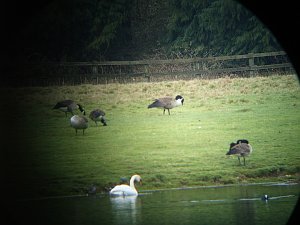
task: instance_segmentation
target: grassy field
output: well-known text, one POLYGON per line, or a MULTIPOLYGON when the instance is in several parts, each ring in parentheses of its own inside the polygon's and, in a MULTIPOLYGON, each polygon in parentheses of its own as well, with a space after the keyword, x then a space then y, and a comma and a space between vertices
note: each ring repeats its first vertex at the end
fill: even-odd
POLYGON ((245 78, 224 78, 209 80, 172 81, 153 83, 144 83, 42 87, 1 89, 2 106, 1 115, 2 132, 1 136, 5 139, 2 152, 2 173, 5 177, 6 188, 16 191, 16 195, 34 197, 79 194, 85 193, 88 188, 94 184, 100 193, 112 185, 120 182, 120 178, 125 177, 129 179, 132 174, 139 173, 143 179, 143 186, 137 186, 138 190, 142 190, 194 186, 276 181, 299 181, 300 163, 300 92, 299 83, 295 75, 245 78), (91 121, 83 137, 80 131, 77 137, 64 113, 52 109, 56 102, 65 99, 72 99, 84 105, 87 113, 96 108, 101 108, 107 113, 108 127, 97 126, 91 121), (225 157, 230 143, 241 138, 248 139, 254 148, 252 155, 246 159, 246 166, 240 166, 236 157, 225 157), (146 109, 155 97, 173 96, 181 94, 185 99, 184 106, 171 110, 171 115, 163 115, 161 109, 146 109))

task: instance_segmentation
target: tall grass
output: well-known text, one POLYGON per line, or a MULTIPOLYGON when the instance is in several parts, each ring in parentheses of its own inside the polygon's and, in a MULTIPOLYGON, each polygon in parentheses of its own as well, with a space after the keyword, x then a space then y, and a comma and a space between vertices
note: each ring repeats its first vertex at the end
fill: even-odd
POLYGON ((181 80, 155 83, 147 83, 91 85, 1 89, 3 111, 1 118, 5 128, 2 135, 6 141, 2 159, 5 166, 6 186, 22 190, 17 195, 24 196, 42 196, 80 194, 85 192, 91 185, 95 185, 100 192, 119 182, 121 177, 129 178, 135 172, 143 177, 143 186, 138 186, 138 190, 217 184, 226 184, 263 181, 298 181, 300 168, 300 125, 300 101, 299 83, 293 74, 286 76, 279 76, 244 78, 223 78, 212 80, 197 79, 186 81, 181 80), (62 112, 51 110, 55 103, 63 99, 72 99, 84 105, 87 113, 96 108, 101 108, 107 113, 108 127, 96 126, 91 120, 84 136, 78 133, 77 137, 68 120, 62 112), (248 138, 254 149, 253 154, 246 159, 246 166, 240 166, 236 157, 227 158, 225 154, 229 147, 229 143, 240 138, 248 138), (183 106, 171 110, 171 115, 163 115, 161 109, 147 109, 147 105, 151 103, 155 98, 168 95, 173 97, 178 94, 184 96, 185 101, 183 106))

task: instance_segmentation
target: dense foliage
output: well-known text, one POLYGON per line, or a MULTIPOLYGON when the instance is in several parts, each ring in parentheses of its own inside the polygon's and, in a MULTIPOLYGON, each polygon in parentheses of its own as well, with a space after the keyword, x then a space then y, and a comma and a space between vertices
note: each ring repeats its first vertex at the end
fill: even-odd
POLYGON ((42 9, 35 13, 31 20, 26 23, 23 27, 17 44, 21 52, 22 60, 37 61, 45 60, 58 61, 71 61, 136 59, 156 57, 188 57, 214 55, 228 55, 252 52, 261 52, 279 50, 280 48, 273 36, 255 16, 241 5, 233 0, 135 0, 131 1, 127 0, 66 0, 62 1, 49 1, 42 9))
POLYGON ((185 55, 222 55, 237 54, 251 52, 262 52, 275 50, 279 48, 274 37, 271 34, 264 26, 252 13, 236 2, 231 0, 205 0, 201 1, 195 0, 172 0, 171 9, 172 7, 172 16, 168 28, 169 35, 168 36, 171 49, 176 53, 180 52, 185 55))

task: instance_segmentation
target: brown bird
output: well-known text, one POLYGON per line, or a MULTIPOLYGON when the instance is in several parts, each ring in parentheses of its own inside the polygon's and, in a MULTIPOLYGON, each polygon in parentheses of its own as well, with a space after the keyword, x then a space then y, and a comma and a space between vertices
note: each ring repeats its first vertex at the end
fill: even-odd
POLYGON ((78 129, 82 129, 83 130, 83 134, 84 136, 84 132, 88 127, 88 120, 85 116, 81 115, 75 115, 71 117, 70 122, 71 125, 75 130, 77 136, 77 131, 78 129))
POLYGON ((178 95, 175 98, 175 99, 171 97, 164 97, 156 99, 155 100, 152 104, 148 105, 148 108, 162 108, 164 109, 163 114, 165 114, 165 111, 167 108, 169 116, 170 114, 170 109, 183 105, 184 99, 182 96, 178 95))
POLYGON ((78 104, 73 101, 68 99, 69 100, 65 100, 58 102, 57 103, 53 108, 53 109, 57 109, 61 111, 65 112, 66 117, 67 117, 67 113, 70 112, 73 116, 74 114, 73 112, 77 109, 79 109, 83 114, 84 115, 85 115, 85 111, 81 104, 78 104))
POLYGON ((244 140, 238 140, 237 143, 231 143, 230 146, 229 151, 225 154, 228 155, 236 155, 238 157, 239 163, 241 166, 240 157, 243 157, 244 161, 244 167, 245 165, 245 157, 249 156, 251 154, 252 150, 252 146, 250 145, 248 140, 242 139, 244 140))
POLYGON ((89 114, 90 119, 94 121, 96 125, 97 126, 98 126, 97 122, 99 121, 104 125, 102 126, 107 126, 106 120, 105 117, 105 112, 99 109, 94 109, 96 110, 91 111, 90 116, 89 114))

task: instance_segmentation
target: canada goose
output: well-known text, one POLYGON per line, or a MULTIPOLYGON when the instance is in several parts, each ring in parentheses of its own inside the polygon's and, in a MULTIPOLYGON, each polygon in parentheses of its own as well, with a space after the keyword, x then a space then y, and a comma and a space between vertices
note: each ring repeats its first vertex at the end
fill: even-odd
POLYGON ((174 108, 175 107, 183 105, 184 99, 182 96, 178 95, 175 98, 175 99, 171 97, 166 97, 155 99, 155 100, 152 104, 148 105, 148 108, 162 108, 164 109, 163 114, 165 114, 165 110, 167 109, 170 116, 170 109, 174 108))
POLYGON ((231 143, 230 146, 229 151, 225 154, 228 155, 236 155, 238 158, 240 164, 241 164, 240 159, 240 157, 243 157, 244 161, 244 166, 245 164, 245 157, 250 155, 252 151, 252 146, 250 145, 248 140, 242 139, 243 140, 238 140, 237 143, 231 143))
POLYGON ((79 109, 83 114, 84 115, 85 115, 85 111, 83 107, 82 106, 82 105, 76 103, 72 100, 62 100, 64 101, 57 102, 57 104, 52 108, 54 109, 58 109, 64 112, 65 112, 66 117, 67 117, 67 113, 69 112, 73 115, 74 115, 73 112, 74 110, 79 109))
POLYGON ((87 127, 88 129, 88 120, 85 116, 81 115, 76 115, 72 116, 70 120, 71 126, 75 129, 76 133, 77 136, 77 131, 78 129, 82 129, 83 130, 83 134, 84 136, 84 132, 87 127))
POLYGON ((97 122, 99 121, 104 125, 102 126, 107 126, 106 120, 105 117, 105 112, 99 109, 94 109, 96 110, 91 111, 90 116, 89 114, 90 119, 94 121, 96 125, 97 126, 98 126, 97 122))

